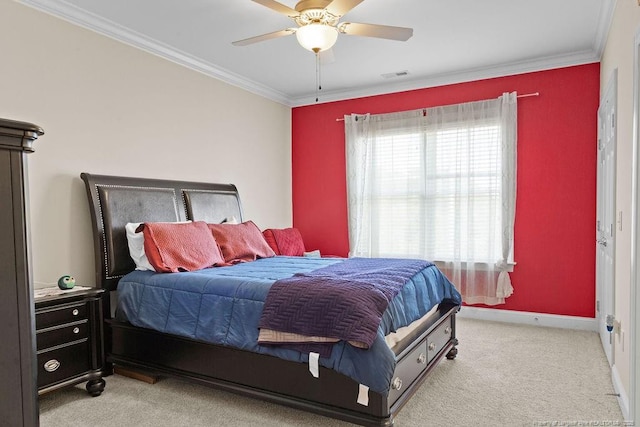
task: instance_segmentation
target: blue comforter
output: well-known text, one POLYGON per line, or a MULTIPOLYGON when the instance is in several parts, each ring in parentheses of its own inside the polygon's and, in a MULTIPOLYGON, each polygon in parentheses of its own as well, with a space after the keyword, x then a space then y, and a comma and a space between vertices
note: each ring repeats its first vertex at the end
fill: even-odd
MULTIPOLYGON (((121 279, 118 286, 117 318, 138 326, 208 342, 276 356, 284 359, 308 363, 308 354, 288 349, 258 344, 258 325, 269 289, 276 280, 287 278, 301 272, 307 272, 344 261, 336 258, 314 258, 277 256, 227 267, 220 267, 181 273, 155 273, 147 271, 134 271, 121 279)), ((444 301, 460 304, 460 295, 446 277, 435 266, 430 265, 411 278, 391 302, 384 314, 374 343, 368 350, 360 349, 343 342, 335 344, 329 357, 320 357, 320 365, 338 371, 377 392, 387 394, 396 362, 394 354, 385 343, 385 335, 420 318, 434 306, 444 301)))

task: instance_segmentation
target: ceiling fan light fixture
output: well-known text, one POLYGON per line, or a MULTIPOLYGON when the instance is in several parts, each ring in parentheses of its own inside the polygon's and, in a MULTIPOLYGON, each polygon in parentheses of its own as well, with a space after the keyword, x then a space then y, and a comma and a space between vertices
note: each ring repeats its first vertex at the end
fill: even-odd
POLYGON ((338 32, 336 27, 331 26, 318 23, 312 23, 301 27, 296 30, 296 36, 299 43, 302 47, 316 53, 330 49, 337 42, 338 32))

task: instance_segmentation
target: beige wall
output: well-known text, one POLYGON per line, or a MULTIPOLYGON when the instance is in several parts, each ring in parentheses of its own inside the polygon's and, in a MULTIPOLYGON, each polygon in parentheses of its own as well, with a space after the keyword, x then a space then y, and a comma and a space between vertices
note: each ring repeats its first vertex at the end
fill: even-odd
POLYGON ((637 0, 617 0, 616 8, 601 64, 601 87, 603 91, 614 70, 618 69, 618 81, 617 154, 616 205, 618 213, 622 213, 622 231, 616 234, 615 299, 615 316, 621 323, 622 333, 615 336, 614 357, 615 362, 614 371, 619 377, 628 398, 630 390, 630 331, 631 315, 630 311, 631 291, 630 271, 631 267, 631 211, 632 189, 633 103, 633 74, 634 40, 635 34, 640 28, 640 7, 637 0))
POLYGON ((0 0, 0 117, 36 123, 46 132, 35 144, 36 151, 28 156, 30 188, 33 273, 37 287, 53 283, 63 274, 72 273, 81 284, 94 284, 91 226, 84 187, 79 177, 80 172, 231 183, 237 184, 241 195, 245 217, 253 220, 262 228, 291 226, 291 113, 290 108, 58 19, 12 1, 0 0))

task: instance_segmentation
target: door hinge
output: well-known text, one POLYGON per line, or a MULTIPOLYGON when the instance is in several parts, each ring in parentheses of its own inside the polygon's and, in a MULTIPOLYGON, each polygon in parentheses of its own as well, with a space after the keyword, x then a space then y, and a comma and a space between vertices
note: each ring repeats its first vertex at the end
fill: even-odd
POLYGON ((600 311, 600 302, 598 299, 596 302, 596 312, 599 313, 600 311))
MULTIPOLYGON (((622 231, 622 211, 619 211, 618 218, 618 227, 619 231, 622 231)), ((612 235, 613 237, 613 232, 612 235)))

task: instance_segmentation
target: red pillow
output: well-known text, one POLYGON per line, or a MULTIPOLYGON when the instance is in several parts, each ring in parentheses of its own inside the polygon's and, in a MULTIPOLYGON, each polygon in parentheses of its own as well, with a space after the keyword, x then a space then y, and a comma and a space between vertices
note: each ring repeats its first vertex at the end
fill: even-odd
POLYGON ((305 251, 304 243, 301 234, 297 228, 287 228, 283 229, 267 229, 263 231, 264 238, 277 255, 295 256, 303 256, 305 251))
POLYGON ((267 243, 259 229, 251 220, 240 224, 207 224, 220 248, 225 261, 228 263, 235 263, 245 261, 253 261, 259 258, 264 258, 276 256, 274 252, 267 243))
POLYGON ((157 272, 169 272, 192 271, 210 267, 216 264, 224 264, 224 259, 214 239, 205 222, 175 223, 145 223, 141 225, 144 236, 144 249, 149 261, 157 272))

